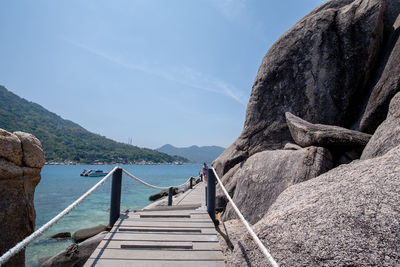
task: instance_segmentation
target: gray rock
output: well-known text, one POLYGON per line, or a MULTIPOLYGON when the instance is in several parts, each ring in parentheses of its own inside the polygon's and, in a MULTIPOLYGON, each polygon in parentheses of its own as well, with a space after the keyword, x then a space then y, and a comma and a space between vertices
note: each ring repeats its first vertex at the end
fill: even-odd
POLYGON ((16 135, 2 129, 0 129, 0 158, 4 158, 6 160, 19 166, 22 166, 22 151, 21 142, 16 135))
POLYGON ((15 134, 20 140, 22 145, 23 157, 23 161, 25 166, 36 168, 41 168, 45 163, 45 158, 40 141, 34 136, 31 134, 23 132, 14 132, 14 136, 15 134))
MULTIPOLYGON (((161 191, 157 193, 150 195, 148 199, 151 201, 154 201, 162 198, 168 196, 168 190, 165 190, 161 191)), ((179 188, 174 187, 172 193, 173 191, 173 195, 175 195, 179 193, 180 193, 180 192, 179 188)))
POLYGON ((390 103, 389 113, 386 119, 377 129, 365 148, 361 156, 361 159, 367 159, 372 158, 383 155, 388 151, 394 147, 400 144, 400 92, 395 95, 390 103))
POLYGON ((315 124, 310 123, 286 111, 285 115, 288 127, 295 142, 299 145, 304 147, 311 146, 338 147, 336 146, 349 147, 364 147, 368 142, 371 137, 371 135, 356 131, 346 129, 341 127, 329 125, 315 124))
POLYGON ((72 245, 65 250, 50 258, 40 265, 42 267, 54 267, 75 266, 73 267, 83 266, 93 252, 99 244, 104 238, 108 232, 102 232, 86 240, 81 243, 72 245))
MULTIPOLYGON (((398 266, 400 261, 400 210, 399 206, 400 200, 400 145, 381 157, 360 161, 356 161, 347 165, 342 165, 318 177, 290 187, 281 194, 262 219, 254 225, 254 230, 280 266, 398 266)), ((235 248, 235 256, 231 258, 234 266, 246 266, 246 260, 250 262, 252 266, 268 266, 265 258, 247 234, 241 241, 244 249, 235 248)))
POLYGON ((302 147, 296 144, 292 143, 286 143, 283 149, 286 150, 298 150, 302 149, 302 147))
POLYGON ((290 133, 285 121, 284 113, 289 111, 313 123, 317 123, 347 127, 354 124, 359 118, 354 118, 353 113, 359 110, 359 99, 364 97, 363 90, 375 66, 383 33, 383 16, 387 2, 383 0, 364 1, 360 0, 350 1, 337 0, 328 2, 315 9, 283 35, 269 50, 263 60, 254 83, 248 105, 244 128, 240 136, 213 164, 221 176, 246 157, 267 149, 279 149, 292 140, 290 133))
MULTIPOLYGON (((239 163, 229 170, 221 179, 221 181, 231 198, 233 197, 237 182, 237 178, 236 173, 241 167, 243 163, 239 163)), ((218 187, 217 185, 216 194, 216 208, 219 212, 220 211, 224 210, 228 202, 228 200, 225 194, 219 185, 218 187)))
MULTIPOLYGON (((373 133, 379 125, 385 118, 388 111, 390 101, 396 93, 400 91, 400 20, 400 16, 398 16, 396 21, 393 26, 394 28, 389 39, 387 47, 385 50, 386 55, 381 65, 381 69, 379 72, 379 79, 374 86, 370 97, 360 123, 360 129, 363 131, 373 133)), ((400 11, 400 4, 398 4, 397 15, 400 11)))
MULTIPOLYGON (((294 151, 288 150, 279 150, 259 152, 250 157, 234 175, 237 182, 236 188, 234 193, 233 200, 243 215, 252 225, 262 218, 269 208, 275 201, 282 191, 293 185, 315 177, 329 170, 332 166, 332 160, 330 152, 326 149, 321 147, 308 147, 303 149, 294 151)), ((222 217, 224 221, 236 218, 236 214, 229 202, 222 217)))
POLYGON ((62 232, 55 234, 50 237, 50 238, 55 239, 62 239, 69 238, 71 237, 71 233, 69 232, 62 232))
MULTIPOLYGON (((22 161, 22 150, 21 143, 17 136, 10 133, 4 130, 0 129, 0 224, 2 227, 2 231, 0 231, 0 254, 2 255, 7 251, 34 231, 36 214, 34 207, 34 196, 35 188, 41 178, 40 173, 42 165, 37 168, 32 168, 24 165, 22 161)), ((24 266, 25 260, 24 250, 10 259, 4 266, 24 266)))
POLYGON ((81 229, 73 233, 72 238, 75 242, 81 242, 102 232, 107 230, 107 226, 100 224, 99 225, 92 227, 81 229))

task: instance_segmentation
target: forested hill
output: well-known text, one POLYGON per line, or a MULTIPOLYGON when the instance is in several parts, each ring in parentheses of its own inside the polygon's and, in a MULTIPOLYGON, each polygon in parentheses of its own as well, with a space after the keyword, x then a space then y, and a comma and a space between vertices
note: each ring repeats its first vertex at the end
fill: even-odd
POLYGON ((171 163, 175 161, 188 162, 185 158, 177 156, 172 156, 153 150, 129 145, 117 142, 100 135, 92 133, 75 123, 71 121, 63 119, 54 113, 50 112, 38 104, 23 99, 9 91, 4 87, 0 85, 0 128, 4 129, 11 132, 20 131, 31 133, 37 137, 41 142, 46 155, 46 161, 62 162, 71 161, 78 163, 89 163, 102 162, 109 163, 114 162, 123 163, 136 162, 171 163))
POLYGON ((183 147, 181 148, 175 147, 169 144, 167 144, 157 149, 157 151, 166 153, 170 155, 176 155, 184 157, 190 160, 191 162, 200 163, 206 162, 209 163, 216 159, 225 149, 225 148, 217 146, 204 146, 200 147, 195 145, 188 147, 183 147))

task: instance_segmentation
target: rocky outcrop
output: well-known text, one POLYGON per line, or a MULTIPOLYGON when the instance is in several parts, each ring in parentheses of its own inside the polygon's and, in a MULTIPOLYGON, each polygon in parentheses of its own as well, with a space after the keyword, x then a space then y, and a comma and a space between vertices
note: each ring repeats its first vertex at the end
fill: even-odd
MULTIPOLYGON (((228 171, 221 179, 221 181, 231 198, 232 198, 237 184, 237 175, 235 175, 238 170, 242 167, 243 163, 239 163, 228 171)), ((216 193, 216 208, 219 212, 220 211, 224 210, 228 201, 227 197, 226 196, 222 190, 220 186, 217 186, 216 193)))
POLYGON ((93 252, 99 244, 108 233, 109 232, 102 232, 78 244, 74 244, 69 247, 65 250, 61 252, 47 260, 43 264, 39 265, 42 267, 75 266, 83 266, 93 252))
POLYGON ((382 39, 383 31, 383 19, 386 6, 386 0, 338 0, 327 2, 314 10, 285 33, 267 52, 258 71, 247 108, 245 124, 240 136, 213 164, 220 177, 235 165, 253 154, 268 149, 279 149, 292 140, 290 133, 285 121, 284 113, 289 111, 312 123, 318 123, 348 127, 358 120, 354 115, 359 108, 359 101, 364 95, 363 91, 374 68, 382 39))
MULTIPOLYGON (((363 131, 373 133, 379 125, 385 118, 388 111, 389 103, 391 99, 396 93, 400 91, 400 34, 400 16, 398 16, 393 26, 388 42, 386 46, 384 58, 378 73, 378 80, 375 84, 360 123, 360 129, 363 131)), ((388 7, 388 13, 394 15, 400 13, 400 1, 397 1, 397 6, 393 4, 388 7)), ((392 3, 396 1, 388 1, 392 3)))
MULTIPOLYGON (((237 182, 236 188, 234 192, 233 200, 241 211, 243 215, 252 225, 262 218, 268 209, 274 202, 281 192, 283 192, 288 187, 315 177, 329 170, 332 166, 332 161, 330 153, 327 149, 320 147, 309 147, 303 149, 294 151, 288 150, 282 150, 266 151, 254 154, 243 165, 234 175, 237 182)), ((229 202, 222 217, 224 221, 237 217, 229 202)))
POLYGON ((396 146, 400 145, 400 92, 395 95, 395 96, 390 103, 389 113, 386 119, 378 128, 365 148, 361 156, 361 159, 367 159, 372 158, 383 155, 391 149, 396 146))
MULTIPOLYGON (((34 136, 20 132, 12 134, 0 128, 0 225, 2 225, 2 230, 0 233, 0 253, 1 255, 7 251, 34 231, 35 223, 34 194, 35 188, 41 178, 40 174, 41 168, 44 164, 44 154, 41 148, 41 144, 34 136)), ((6 262, 5 266, 23 266, 25 262, 24 250, 6 262)))
POLYGON ((356 131, 346 129, 341 127, 329 125, 315 124, 310 123, 286 111, 285 116, 291 135, 296 143, 304 147, 311 146, 336 147, 364 147, 368 142, 371 137, 371 135, 356 131))
MULTIPOLYGON (((381 157, 360 161, 356 161, 347 165, 342 165, 318 177, 290 187, 284 191, 270 208, 266 215, 254 226, 254 230, 268 249, 280 266, 397 266, 400 261, 400 251, 399 247, 400 239, 399 231, 400 211, 398 203, 400 202, 400 145, 381 157)), ((236 248, 229 266, 246 266, 246 260, 251 262, 251 266, 269 266, 265 258, 248 235, 240 241, 245 249, 236 248)))
POLYGON ((73 233, 72 238, 75 242, 81 242, 98 234, 102 232, 107 230, 107 226, 100 224, 99 225, 92 227, 81 229, 73 233))

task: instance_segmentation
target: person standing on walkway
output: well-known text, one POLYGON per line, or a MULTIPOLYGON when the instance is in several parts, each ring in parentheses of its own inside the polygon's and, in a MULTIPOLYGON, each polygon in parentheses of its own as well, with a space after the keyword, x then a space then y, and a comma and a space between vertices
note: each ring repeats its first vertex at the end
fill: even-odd
POLYGON ((206 163, 204 162, 203 168, 202 170, 203 174, 203 178, 205 182, 207 182, 208 176, 208 167, 206 163))

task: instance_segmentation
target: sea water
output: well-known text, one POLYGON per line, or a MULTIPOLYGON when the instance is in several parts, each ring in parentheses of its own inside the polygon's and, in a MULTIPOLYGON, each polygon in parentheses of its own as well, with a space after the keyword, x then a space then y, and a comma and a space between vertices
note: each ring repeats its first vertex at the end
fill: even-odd
MULTIPOLYGON (((83 169, 100 169, 106 172, 110 171, 115 167, 110 165, 44 165, 41 174, 42 178, 35 190, 36 229, 42 226, 72 203, 104 177, 91 177, 79 176, 83 169)), ((61 240, 50 239, 51 235, 62 232, 68 232, 72 233, 83 228, 95 226, 99 224, 107 225, 109 220, 111 177, 91 195, 69 214, 64 217, 37 240, 30 244, 26 250, 26 266, 37 266, 45 259, 54 255, 73 244, 72 238, 61 240)), ((191 176, 196 177, 201 169, 201 164, 183 165, 121 165, 121 167, 137 177, 151 184, 164 187, 182 184, 191 176)), ((137 182, 123 173, 121 200, 121 211, 141 209, 152 202, 147 199, 150 195, 160 191, 149 188, 137 182)))

